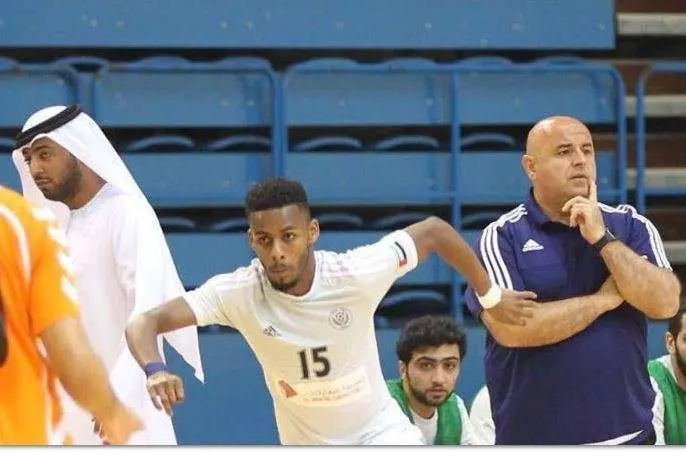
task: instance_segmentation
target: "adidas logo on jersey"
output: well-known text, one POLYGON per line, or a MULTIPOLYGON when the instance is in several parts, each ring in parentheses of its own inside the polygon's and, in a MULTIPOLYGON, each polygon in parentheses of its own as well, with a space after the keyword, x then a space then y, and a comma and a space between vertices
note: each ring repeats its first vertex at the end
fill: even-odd
POLYGON ((528 239, 524 245, 522 249, 522 252, 526 252, 533 251, 542 250, 545 248, 542 246, 534 240, 532 239, 528 239))
POLYGON ((279 331, 271 325, 269 325, 263 329, 262 332, 265 336, 272 337, 280 337, 281 335, 279 331))

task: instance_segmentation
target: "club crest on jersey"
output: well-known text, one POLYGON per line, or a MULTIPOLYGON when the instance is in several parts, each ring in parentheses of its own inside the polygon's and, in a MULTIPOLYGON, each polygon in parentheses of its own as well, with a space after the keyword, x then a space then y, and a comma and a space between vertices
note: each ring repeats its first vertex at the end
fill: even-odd
POLYGON ((352 313, 349 308, 341 307, 337 307, 330 313, 329 320, 331 324, 334 328, 338 330, 342 330, 348 328, 352 322, 352 313))

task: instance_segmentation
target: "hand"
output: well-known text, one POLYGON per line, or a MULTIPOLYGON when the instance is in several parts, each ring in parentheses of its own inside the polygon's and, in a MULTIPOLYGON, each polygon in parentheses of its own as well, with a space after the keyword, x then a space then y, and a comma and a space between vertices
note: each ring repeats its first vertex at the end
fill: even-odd
POLYGON ((600 289, 596 293, 596 295, 607 298, 607 306, 606 310, 609 311, 614 309, 620 306, 624 301, 624 299, 619 292, 616 286, 614 279, 610 275, 602 285, 600 289))
POLYGON ((159 410, 163 409, 169 416, 173 416, 172 406, 183 401, 185 397, 184 394, 183 383, 180 377, 166 371, 160 371, 148 377, 147 384, 147 388, 155 407, 159 410))
POLYGON ((143 423, 136 414, 133 413, 128 407, 124 406, 121 402, 117 401, 105 417, 98 419, 94 418, 94 432, 97 433, 105 445, 123 445, 127 443, 132 434, 143 429, 143 423))
POLYGON ((570 216, 570 226, 574 227, 578 226, 583 237, 589 244, 593 244, 603 237, 605 230, 605 226, 601 211, 598 205, 597 194, 597 188, 595 182, 589 179, 589 197, 585 198, 581 196, 577 196, 567 201, 562 208, 563 213, 569 212, 570 216))
POLYGON ((533 316, 533 309, 539 305, 534 300, 537 298, 536 294, 530 291, 519 291, 503 289, 500 302, 496 306, 484 310, 496 320, 502 323, 506 324, 522 326, 526 325, 526 321, 533 316))

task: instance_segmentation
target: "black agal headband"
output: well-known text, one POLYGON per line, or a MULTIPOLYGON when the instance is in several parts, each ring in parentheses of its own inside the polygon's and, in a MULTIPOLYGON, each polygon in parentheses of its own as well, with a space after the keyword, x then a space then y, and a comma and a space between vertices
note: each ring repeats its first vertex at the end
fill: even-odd
POLYGON ((78 105, 71 105, 54 116, 53 116, 27 130, 20 133, 16 136, 14 149, 19 149, 32 141, 38 134, 51 132, 66 124, 78 116, 82 111, 78 105))

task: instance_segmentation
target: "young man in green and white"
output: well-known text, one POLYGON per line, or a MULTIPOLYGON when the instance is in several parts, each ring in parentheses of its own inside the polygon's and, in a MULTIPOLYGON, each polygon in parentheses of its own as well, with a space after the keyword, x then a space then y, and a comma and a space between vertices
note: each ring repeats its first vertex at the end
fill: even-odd
POLYGON ((686 306, 683 302, 678 312, 668 321, 668 330, 665 334, 665 342, 668 354, 648 362, 648 370, 651 377, 651 382, 657 394, 654 421, 658 442, 664 435, 664 443, 668 445, 686 445, 686 306), (659 435, 662 431, 663 435, 659 435))
POLYGON ((428 315, 409 321, 404 328, 396 344, 400 377, 386 381, 390 392, 413 424, 421 430, 427 444, 440 445, 465 445, 474 444, 473 432, 468 413, 463 400, 453 392, 466 351, 466 335, 451 317, 428 315))

